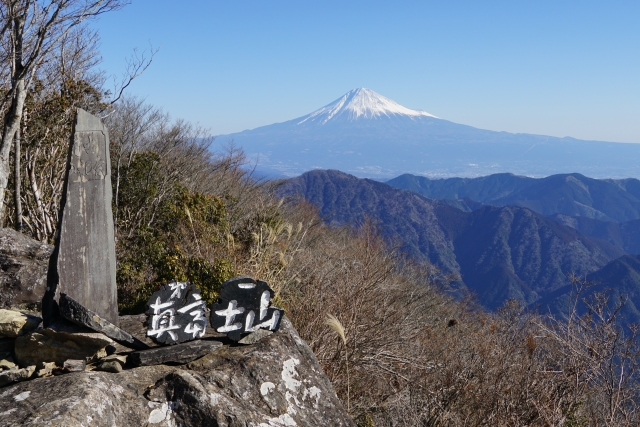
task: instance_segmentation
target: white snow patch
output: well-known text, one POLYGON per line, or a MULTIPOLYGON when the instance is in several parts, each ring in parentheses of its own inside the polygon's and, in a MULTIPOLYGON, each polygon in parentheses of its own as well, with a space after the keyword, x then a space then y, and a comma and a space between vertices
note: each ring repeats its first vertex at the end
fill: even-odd
POLYGON ((31 391, 26 391, 24 392, 19 394, 13 397, 16 402, 22 401, 28 398, 31 393, 31 391))
POLYGON ((0 416, 3 416, 8 415, 15 411, 17 411, 17 408, 14 408, 10 409, 6 411, 0 413, 0 416))
POLYGON ((346 115, 349 120, 355 120, 361 117, 366 119, 377 118, 384 116, 389 117, 393 115, 400 115, 412 117, 417 117, 422 116, 436 118, 438 117, 424 111, 409 109, 369 89, 362 88, 352 90, 337 100, 304 117, 298 124, 308 121, 319 121, 323 124, 338 116, 346 115))
POLYGON ((266 395, 275 389, 275 385, 271 382, 266 382, 262 384, 260 388, 261 393, 264 397, 266 395))

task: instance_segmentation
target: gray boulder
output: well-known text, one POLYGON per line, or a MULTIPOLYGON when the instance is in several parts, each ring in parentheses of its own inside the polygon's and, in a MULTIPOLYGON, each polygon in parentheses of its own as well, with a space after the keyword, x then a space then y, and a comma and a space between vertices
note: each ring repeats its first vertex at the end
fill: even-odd
POLYGON ((45 243, 33 239, 12 229, 6 228, 0 228, 0 308, 8 308, 12 307, 39 311, 41 306, 41 299, 45 292, 48 263, 53 247, 45 243))
POLYGON ((40 317, 20 312, 20 311, 4 309, 0 308, 0 338, 5 337, 14 338, 36 329, 42 320, 40 317))
POLYGON ((286 317, 282 322, 280 330, 250 345, 225 345, 186 365, 174 366, 161 365, 133 368, 116 373, 93 371, 81 372, 23 382, 0 389, 0 418, 2 425, 11 426, 87 425, 96 426, 224 426, 228 427, 317 426, 354 426, 310 349, 299 337, 286 317))
POLYGON ((31 366, 22 369, 14 368, 0 372, 0 387, 13 383, 27 380, 32 376, 36 369, 36 366, 31 366))
POLYGON ((77 360, 82 359, 96 359, 106 355, 105 346, 116 344, 113 340, 102 334, 63 321, 59 321, 48 328, 37 330, 16 339, 14 351, 16 360, 20 366, 40 365, 46 362, 54 362, 61 367, 69 359, 77 360))

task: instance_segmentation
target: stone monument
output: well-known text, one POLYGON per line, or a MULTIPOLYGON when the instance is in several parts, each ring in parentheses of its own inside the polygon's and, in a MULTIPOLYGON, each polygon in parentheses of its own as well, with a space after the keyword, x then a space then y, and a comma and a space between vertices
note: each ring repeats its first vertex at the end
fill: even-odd
POLYGON ((47 277, 47 287, 42 306, 45 327, 49 324, 58 313, 57 298, 64 293, 87 309, 117 326, 118 318, 114 226, 112 212, 112 195, 108 132, 100 119, 78 108, 71 139, 54 250, 50 259, 47 277))

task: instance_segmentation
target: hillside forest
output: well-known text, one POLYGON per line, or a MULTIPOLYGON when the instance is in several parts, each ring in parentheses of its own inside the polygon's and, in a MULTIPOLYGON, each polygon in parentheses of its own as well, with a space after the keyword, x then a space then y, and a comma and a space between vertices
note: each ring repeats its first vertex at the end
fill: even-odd
POLYGON ((83 20, 121 6, 119 2, 69 3, 73 7, 87 6, 84 19, 77 9, 61 10, 57 27, 38 31, 37 23, 21 23, 20 0, 2 3, 2 141, 0 150, 7 169, 2 223, 36 239, 51 242, 55 235, 69 141, 76 107, 101 117, 109 129, 120 315, 144 313, 146 301, 160 283, 173 279, 195 282, 209 303, 215 300, 220 283, 239 274, 267 281, 276 292, 275 304, 284 308, 302 338, 309 344, 351 416, 359 426, 632 426, 640 424, 640 353, 636 326, 617 322, 623 303, 606 292, 588 292, 590 284, 579 276, 571 277, 570 306, 564 316, 543 315, 527 310, 522 302, 509 298, 492 312, 482 307, 474 295, 449 292, 456 277, 423 258, 412 256, 396 241, 385 238, 378 224, 364 216, 345 225, 328 224, 313 204, 296 196, 281 197, 282 182, 255 179, 240 149, 231 145, 221 152, 212 152, 209 131, 186 120, 176 119, 144 100, 126 96, 125 87, 149 64, 150 56, 134 56, 120 84, 111 89, 99 67, 98 36, 83 20), (36 53, 38 37, 46 35, 36 53), (589 308, 578 312, 578 304, 589 308))

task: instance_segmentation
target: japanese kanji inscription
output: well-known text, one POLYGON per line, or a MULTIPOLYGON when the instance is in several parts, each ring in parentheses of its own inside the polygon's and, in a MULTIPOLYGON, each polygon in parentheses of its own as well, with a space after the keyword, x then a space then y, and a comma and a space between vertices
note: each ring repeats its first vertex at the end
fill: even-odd
POLYGON ((207 326, 206 309, 206 303, 202 298, 198 289, 193 285, 186 282, 180 282, 174 281, 162 286, 160 290, 154 293, 149 300, 147 313, 149 317, 147 336, 152 337, 155 341, 165 344, 175 344, 200 338, 204 335, 207 326))
POLYGON ((284 310, 276 307, 270 307, 270 301, 274 293, 265 281, 255 280, 246 276, 241 276, 229 280, 223 283, 220 288, 218 301, 212 305, 210 317, 211 325, 217 332, 224 333, 234 341, 240 340, 242 335, 254 332, 261 328, 273 331, 278 329, 284 310))

